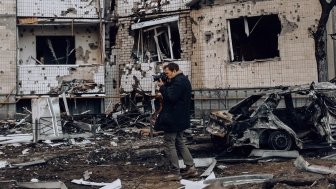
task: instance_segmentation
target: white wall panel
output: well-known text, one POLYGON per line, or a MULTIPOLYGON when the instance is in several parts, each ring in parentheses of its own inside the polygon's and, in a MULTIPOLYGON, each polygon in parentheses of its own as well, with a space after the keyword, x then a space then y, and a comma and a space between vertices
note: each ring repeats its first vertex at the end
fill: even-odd
MULTIPOLYGON (((17 15, 20 17, 54 17, 77 18, 98 18, 97 9, 98 11, 98 4, 96 0, 17 0, 17 15)), ((100 7, 102 8, 104 5, 103 0, 100 0, 100 7)))

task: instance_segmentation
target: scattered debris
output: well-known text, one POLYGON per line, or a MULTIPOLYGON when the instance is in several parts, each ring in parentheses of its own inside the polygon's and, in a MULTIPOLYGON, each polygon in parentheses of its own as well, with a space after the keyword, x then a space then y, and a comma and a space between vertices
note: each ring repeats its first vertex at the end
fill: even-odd
POLYGON ((83 174, 83 178, 84 180, 88 180, 90 177, 91 173, 92 174, 91 170, 90 172, 86 170, 83 174))
POLYGON ((9 162, 7 161, 0 161, 0 168, 4 168, 8 166, 9 164, 9 162))
POLYGON ((201 174, 201 177, 208 176, 212 173, 215 166, 217 162, 217 161, 214 157, 212 161, 212 162, 208 168, 201 174))
POLYGON ((34 137, 30 134, 13 134, 15 135, 0 136, 0 144, 7 144, 24 143, 31 143, 33 138, 34 137))
POLYGON ((11 168, 22 168, 22 167, 34 165, 46 163, 47 162, 43 159, 38 159, 40 160, 36 160, 28 162, 15 164, 10 165, 11 168))
POLYGON ((336 159, 336 154, 330 154, 332 155, 325 156, 320 159, 334 160, 336 159))
POLYGON ((267 150, 257 149, 253 149, 250 154, 249 156, 252 157, 258 157, 269 158, 273 157, 282 158, 297 158, 299 155, 298 151, 292 151, 274 150, 267 150))
POLYGON ((237 185, 251 183, 262 183, 273 178, 273 175, 271 174, 254 174, 252 175, 246 175, 232 176, 219 178, 206 180, 205 179, 204 184, 210 184, 218 181, 222 183, 222 185, 226 186, 233 185, 237 185))
POLYGON ((121 188, 122 184, 121 186, 121 181, 122 180, 118 179, 111 183, 100 183, 84 181, 83 179, 80 179, 78 180, 75 179, 70 182, 82 185, 95 186, 104 186, 99 189, 117 189, 121 188))
POLYGON ((256 148, 265 148, 277 150, 290 150, 294 148, 305 149, 313 146, 322 148, 330 146, 335 140, 336 127, 332 126, 336 124, 336 112, 334 107, 336 106, 336 85, 329 82, 320 82, 320 83, 290 87, 280 87, 276 89, 264 91, 250 96, 238 103, 227 111, 220 111, 211 113, 209 125, 206 130, 216 138, 220 138, 219 143, 228 147, 226 148, 249 146, 256 148), (294 105, 293 98, 297 98, 302 99, 302 104, 294 105))
POLYGON ((25 182, 17 183, 17 186, 20 187, 26 188, 39 189, 37 188, 46 189, 67 189, 66 185, 62 182, 59 181, 55 182, 25 182))
POLYGON ((324 174, 336 174, 336 168, 334 167, 328 167, 316 165, 312 165, 307 162, 307 160, 306 162, 302 156, 299 156, 295 161, 294 163, 295 167, 296 167, 301 170, 315 173, 324 174))
POLYGON ((197 181, 192 181, 183 179, 179 182, 183 185, 184 185, 184 189, 202 189, 210 184, 206 184, 203 182, 209 180, 214 179, 216 178, 214 173, 212 172, 205 180, 197 181))

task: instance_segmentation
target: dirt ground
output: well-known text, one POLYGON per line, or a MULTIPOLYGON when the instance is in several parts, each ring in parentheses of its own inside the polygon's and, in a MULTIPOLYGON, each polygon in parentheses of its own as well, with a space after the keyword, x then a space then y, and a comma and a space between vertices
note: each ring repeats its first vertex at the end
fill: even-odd
MULTIPOLYGON (((82 179, 85 171, 92 172, 87 180, 94 182, 112 182, 119 178, 122 184, 122 188, 129 189, 154 189, 159 188, 172 189, 176 189, 182 186, 178 181, 164 181, 163 178, 167 173, 163 165, 162 146, 162 137, 147 138, 100 135, 95 138, 80 139, 72 140, 71 144, 68 140, 60 141, 62 144, 55 146, 46 143, 11 145, 4 145, 0 146, 0 160, 6 160, 12 164, 26 162, 39 159, 43 159, 47 162, 35 165, 13 168, 8 167, 0 169, 0 181, 7 181, 28 182, 35 178, 41 181, 63 181, 67 187, 71 189, 100 188, 96 186, 87 186, 75 184, 71 182, 74 179, 82 179)), ((323 175, 305 172, 299 170, 293 165, 294 159, 277 162, 239 163, 232 164, 224 163, 218 160, 214 172, 217 178, 221 177, 248 174, 270 173, 274 175, 273 181, 261 184, 248 184, 236 186, 226 186, 225 188, 243 189, 244 188, 271 188, 278 189, 301 188, 317 188, 322 189, 331 188, 335 188, 334 182, 336 179, 329 175, 323 175)), ((199 140, 189 140, 189 146, 194 157, 215 157, 220 155, 220 151, 212 145, 206 135, 199 140)), ((335 165, 335 161, 318 159, 321 153, 305 153, 305 159, 312 164, 327 166, 331 167, 335 165)), ((209 186, 208 188, 224 188, 217 185, 209 186)), ((10 186, 2 184, 1 188, 10 188, 10 186)), ((203 172, 206 168, 199 168, 199 172, 203 172)), ((201 180, 201 178, 195 178, 191 180, 201 180)), ((58 143, 53 140, 53 144, 58 143)))

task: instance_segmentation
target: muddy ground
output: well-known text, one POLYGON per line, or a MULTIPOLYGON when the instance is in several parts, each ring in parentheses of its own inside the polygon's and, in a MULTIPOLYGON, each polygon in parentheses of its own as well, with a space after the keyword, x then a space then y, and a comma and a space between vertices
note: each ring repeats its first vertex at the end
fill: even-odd
MULTIPOLYGON (((58 146, 52 146, 49 144, 41 142, 36 144, 4 145, 0 146, 0 160, 7 160, 12 164, 26 162, 39 159, 43 159, 47 162, 36 165, 13 168, 8 167, 0 169, 0 181, 28 182, 35 178, 41 181, 63 181, 67 187, 71 189, 99 188, 100 187, 79 185, 70 182, 74 179, 82 179, 85 171, 92 172, 87 180, 94 182, 112 182, 119 178, 122 184, 122 188, 129 189, 154 189, 159 188, 176 189, 182 186, 179 182, 173 181, 164 181, 163 178, 167 173, 162 158, 162 136, 157 136, 153 138, 146 137, 130 136, 125 137, 121 136, 97 135, 96 138, 79 138, 71 140, 57 141, 53 141, 53 144, 62 143, 58 146)), ((274 178, 271 182, 260 184, 248 184, 237 186, 229 186, 224 188, 233 188, 237 189, 250 188, 272 188, 276 189, 299 188, 335 188, 334 182, 335 178, 330 175, 323 175, 305 172, 301 171, 294 167, 294 159, 277 162, 237 163, 233 164, 217 162, 214 172, 217 178, 220 177, 247 174, 268 173, 273 174, 274 178)), ((188 144, 194 157, 217 157, 219 161, 222 155, 220 150, 212 145, 209 136, 204 135, 198 138, 194 137, 188 140, 188 144)), ((335 165, 335 162, 331 160, 322 160, 318 157, 328 153, 311 151, 310 153, 303 152, 306 160, 313 164, 322 165, 331 167, 335 165)), ((9 184, 2 184, 1 188, 10 188, 9 184)), ((199 168, 199 172, 203 172, 206 168, 199 168)), ((195 178, 191 180, 199 180, 202 178, 195 178)), ((218 185, 211 188, 221 188, 218 185)), ((225 156, 231 156, 226 153, 225 156)))

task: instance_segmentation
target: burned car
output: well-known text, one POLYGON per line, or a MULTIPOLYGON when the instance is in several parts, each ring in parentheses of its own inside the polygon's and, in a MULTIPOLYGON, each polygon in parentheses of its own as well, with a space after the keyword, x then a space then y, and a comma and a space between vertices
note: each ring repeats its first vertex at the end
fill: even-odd
POLYGON ((289 150, 295 148, 302 149, 316 147, 331 146, 335 142, 336 120, 336 85, 330 82, 321 82, 307 85, 288 87, 280 87, 270 90, 262 91, 246 98, 235 105, 227 111, 219 111, 210 113, 210 121, 207 130, 214 138, 220 138, 221 144, 229 148, 248 146, 255 148, 262 148, 278 150, 289 150))

